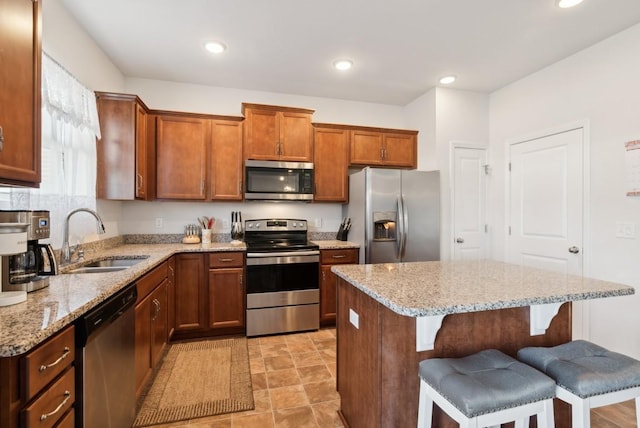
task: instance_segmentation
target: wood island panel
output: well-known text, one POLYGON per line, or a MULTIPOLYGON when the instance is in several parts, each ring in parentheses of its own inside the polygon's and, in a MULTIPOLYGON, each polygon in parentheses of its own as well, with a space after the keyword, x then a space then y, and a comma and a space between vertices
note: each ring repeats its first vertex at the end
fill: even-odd
MULTIPOLYGON (((564 303, 544 335, 529 336, 529 307, 521 307, 452 314, 445 316, 432 351, 416 352, 416 318, 397 314, 340 278, 338 282, 338 316, 337 327, 338 389, 341 399, 341 417, 349 428, 370 427, 415 427, 417 423, 419 389, 418 364, 423 359, 439 357, 459 357, 471 354, 483 349, 496 348, 515 358, 518 349, 527 346, 553 346, 571 340, 571 302, 564 303), (349 321, 350 308, 359 315, 359 329, 355 328, 349 321)), ((570 407, 555 399, 556 426, 570 426, 570 407)), ((434 425, 441 428, 458 427, 457 423, 436 408, 434 412, 434 425)))

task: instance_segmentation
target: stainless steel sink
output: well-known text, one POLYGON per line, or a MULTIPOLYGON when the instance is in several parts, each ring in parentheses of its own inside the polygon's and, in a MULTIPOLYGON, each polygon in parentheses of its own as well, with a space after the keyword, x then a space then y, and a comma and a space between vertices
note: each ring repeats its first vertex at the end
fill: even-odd
POLYGON ((71 274, 76 273, 103 273, 114 272, 124 270, 148 258, 150 256, 134 256, 130 257, 106 258, 105 259, 84 263, 79 267, 66 272, 71 274))

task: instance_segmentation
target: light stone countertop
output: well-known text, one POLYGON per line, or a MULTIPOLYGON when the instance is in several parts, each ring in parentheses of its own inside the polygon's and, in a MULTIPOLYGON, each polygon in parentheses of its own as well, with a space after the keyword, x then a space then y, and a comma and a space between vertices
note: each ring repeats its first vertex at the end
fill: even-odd
POLYGON ((360 246, 357 244, 349 241, 331 240, 312 240, 311 242, 315 243, 315 244, 319 245, 320 250, 335 249, 358 249, 360 246))
MULTIPOLYGON (((178 253, 197 252, 246 251, 244 243, 236 244, 216 242, 209 244, 182 244, 174 243, 128 244, 85 252, 85 263, 98 259, 122 256, 150 256, 125 270, 106 273, 62 274, 79 266, 78 261, 60 268, 61 274, 50 278, 50 286, 28 294, 26 302, 0 308, 0 357, 7 357, 24 353, 65 327, 116 292, 145 274, 173 255, 178 253)), ((358 245, 347 241, 315 240, 321 249, 348 248, 358 248, 358 245)))
POLYGON ((635 290, 630 286, 578 276, 568 275, 489 260, 480 261, 395 263, 360 265, 338 265, 331 267, 333 272, 380 303, 398 314, 413 317, 481 311, 559 302, 583 300, 635 294, 635 290))
MULTIPOLYGON (((65 274, 50 277, 50 286, 28 294, 25 302, 0 308, 0 357, 5 357, 22 354, 54 334, 128 284, 136 280, 174 254, 192 252, 246 251, 244 243, 233 245, 229 243, 214 243, 210 244, 146 244, 124 245, 85 254, 85 262, 111 257, 148 255, 149 257, 125 270, 107 273, 65 274)), ((80 264, 76 263, 61 268, 61 272, 70 270, 80 264)))

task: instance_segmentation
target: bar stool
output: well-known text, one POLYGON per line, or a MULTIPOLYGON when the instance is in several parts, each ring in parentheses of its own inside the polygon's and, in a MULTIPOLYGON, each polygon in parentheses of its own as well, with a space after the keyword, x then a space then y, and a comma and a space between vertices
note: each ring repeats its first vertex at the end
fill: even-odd
POLYGON ((515 428, 528 428, 530 416, 537 415, 539 428, 554 428, 553 400, 555 393, 555 385, 553 380, 539 371, 510 357, 495 349, 489 349, 461 358, 437 358, 424 360, 419 363, 420 389, 418 417, 418 428, 427 428, 432 426, 433 403, 436 404, 464 428, 494 426, 516 420, 515 428))
POLYGON ((556 381, 556 396, 572 406, 572 428, 590 428, 590 409, 620 402, 635 398, 636 422, 640 428, 640 361, 619 353, 612 352, 600 346, 584 340, 577 340, 550 348, 540 347, 530 347, 519 350, 517 357, 521 361, 532 366, 545 373, 556 381))

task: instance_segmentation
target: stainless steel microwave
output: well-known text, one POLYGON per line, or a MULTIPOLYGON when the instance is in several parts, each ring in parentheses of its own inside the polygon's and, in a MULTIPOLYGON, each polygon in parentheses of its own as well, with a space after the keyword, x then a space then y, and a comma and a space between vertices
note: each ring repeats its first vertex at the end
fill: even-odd
POLYGON ((313 201, 313 164, 304 162, 257 161, 248 159, 245 163, 245 200, 297 201, 313 201))

